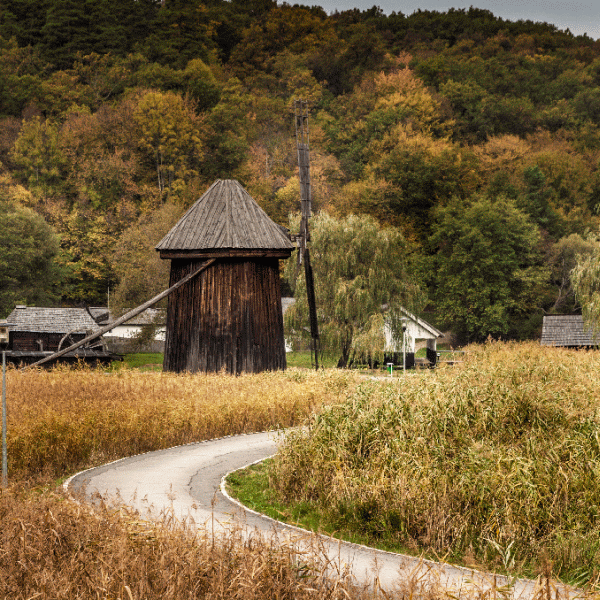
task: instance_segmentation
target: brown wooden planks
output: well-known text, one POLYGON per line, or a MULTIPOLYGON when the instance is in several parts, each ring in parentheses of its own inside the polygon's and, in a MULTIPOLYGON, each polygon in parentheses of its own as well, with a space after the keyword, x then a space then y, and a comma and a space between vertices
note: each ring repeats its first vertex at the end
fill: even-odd
MULTIPOLYGON (((278 259, 271 258, 259 259, 221 259, 170 296, 167 317, 167 337, 165 347, 164 370, 177 372, 218 372, 222 370, 234 374, 286 369, 278 259)), ((196 267, 197 261, 173 260, 171 267, 171 285, 196 267)))

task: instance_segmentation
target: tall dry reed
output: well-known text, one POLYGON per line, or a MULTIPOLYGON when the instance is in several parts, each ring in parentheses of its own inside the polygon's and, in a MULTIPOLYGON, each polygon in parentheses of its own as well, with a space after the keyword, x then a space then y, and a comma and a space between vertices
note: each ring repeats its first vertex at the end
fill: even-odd
POLYGON ((49 371, 9 371, 7 389, 8 413, 8 458, 9 476, 12 481, 39 476, 60 477, 78 469, 139 453, 186 443, 236 434, 297 425, 324 403, 337 401, 342 393, 354 384, 352 375, 333 371, 317 373, 297 370, 232 377, 225 375, 180 375, 122 370, 113 374, 101 370, 57 368, 49 371))
POLYGON ((470 348, 464 364, 384 385, 371 382, 360 386, 345 403, 325 408, 313 417, 307 430, 290 434, 271 471, 270 478, 283 501, 313 501, 330 514, 341 528, 354 528, 371 536, 496 568, 533 573, 548 559, 557 574, 581 582, 597 579, 600 568, 600 353, 541 348, 538 344, 490 344, 470 348))
POLYGON ((319 598, 337 600, 366 597, 340 579, 334 583, 327 578, 312 558, 297 556, 287 546, 277 546, 259 538, 249 541, 236 534, 214 540, 205 530, 193 531, 173 526, 166 515, 164 522, 154 525, 139 521, 136 515, 99 508, 93 511, 52 494, 39 498, 24 498, 18 490, 0 492, 0 597, 12 600, 78 600, 87 599, 156 600, 209 599, 263 600, 267 598, 298 600, 319 598))
POLYGON ((248 542, 235 535, 215 541, 204 531, 194 532, 179 528, 167 519, 157 525, 140 522, 136 515, 101 509, 92 511, 55 493, 31 486, 85 467, 141 452, 227 435, 297 425, 322 404, 335 401, 354 385, 352 376, 341 373, 284 372, 234 377, 223 375, 176 375, 123 370, 111 374, 100 370, 59 368, 48 371, 8 371, 8 450, 10 487, 0 492, 0 598, 61 600, 90 599, 146 600, 196 598, 255 600, 267 598, 298 599, 321 597, 332 600, 367 597, 341 580, 331 581, 311 561, 294 555, 290 549, 257 540, 248 542))

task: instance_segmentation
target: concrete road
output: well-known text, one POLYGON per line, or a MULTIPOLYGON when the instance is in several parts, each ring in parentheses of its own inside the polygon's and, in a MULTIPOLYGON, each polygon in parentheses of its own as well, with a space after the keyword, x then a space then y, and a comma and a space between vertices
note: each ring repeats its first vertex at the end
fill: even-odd
MULTIPOLYGON (((260 433, 225 438, 153 452, 124 459, 77 474, 64 484, 73 495, 82 494, 91 503, 103 501, 113 505, 125 505, 137 510, 142 518, 157 519, 167 516, 192 526, 211 528, 217 536, 234 528, 247 536, 258 535, 273 538, 276 543, 293 544, 299 553, 311 553, 320 561, 325 561, 330 572, 350 575, 357 584, 367 586, 380 585, 388 594, 414 584, 421 589, 440 586, 453 590, 454 594, 467 597, 470 591, 502 588, 513 598, 531 598, 537 592, 534 581, 518 580, 510 584, 505 578, 403 555, 384 552, 315 535, 283 524, 243 508, 227 496, 222 481, 226 474, 273 455, 277 450, 278 433, 260 433)), ((561 598, 576 595, 573 591, 560 587, 561 598)))

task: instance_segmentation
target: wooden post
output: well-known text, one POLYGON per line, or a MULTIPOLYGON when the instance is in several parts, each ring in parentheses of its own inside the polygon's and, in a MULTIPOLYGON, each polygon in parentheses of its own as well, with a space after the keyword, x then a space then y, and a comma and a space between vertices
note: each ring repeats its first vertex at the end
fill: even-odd
POLYGON ((295 103, 295 119, 298 154, 299 173, 301 197, 301 223, 299 236, 300 242, 298 253, 299 262, 304 261, 306 283, 312 343, 315 359, 315 367, 318 371, 320 345, 313 274, 310 262, 308 243, 310 239, 309 227, 308 223, 312 212, 311 201, 309 142, 308 121, 308 103, 298 99, 295 103))

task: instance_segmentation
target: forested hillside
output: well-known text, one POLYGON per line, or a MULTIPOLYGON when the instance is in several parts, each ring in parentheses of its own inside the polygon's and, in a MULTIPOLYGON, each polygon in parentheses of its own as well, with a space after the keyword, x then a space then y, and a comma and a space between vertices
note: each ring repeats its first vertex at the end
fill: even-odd
POLYGON ((475 9, 385 15, 378 9, 327 14, 322 9, 262 0, 4 0, 0 6, 0 316, 6 316, 16 302, 106 305, 109 287, 112 302, 135 306, 166 285, 166 266, 158 263, 153 247, 181 214, 217 178, 237 178, 273 219, 284 224, 300 204, 292 110, 294 98, 310 102, 311 161, 315 207, 333 215, 366 214, 401 229, 411 247, 412 266, 428 293, 427 306, 436 325, 452 327, 462 342, 493 336, 525 337, 535 335, 544 312, 568 312, 576 308, 568 275, 577 255, 592 250, 600 219, 600 43, 541 23, 504 21, 488 11, 475 9))

